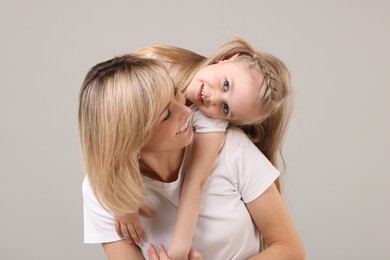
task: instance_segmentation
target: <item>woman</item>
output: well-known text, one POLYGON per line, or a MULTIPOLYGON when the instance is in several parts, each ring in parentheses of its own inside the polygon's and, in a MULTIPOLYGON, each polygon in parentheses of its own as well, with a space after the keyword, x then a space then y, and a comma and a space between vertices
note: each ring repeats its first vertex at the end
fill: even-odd
MULTIPOLYGON (((173 84, 166 71, 157 61, 142 59, 135 55, 127 55, 98 64, 92 68, 86 77, 80 93, 79 122, 81 141, 88 178, 83 183, 85 229, 85 242, 102 243, 107 256, 111 259, 145 259, 150 244, 168 244, 174 222, 181 184, 191 147, 185 148, 191 141, 192 129, 188 126, 189 108, 185 106, 184 96, 179 92, 175 93, 173 84), (143 201, 157 213, 153 218, 147 218, 141 215, 142 224, 145 231, 145 240, 141 245, 130 244, 120 238, 115 232, 113 213, 131 213, 138 209, 143 201)), ((302 245, 274 182, 279 173, 267 159, 245 135, 237 130, 228 130, 225 142, 218 156, 216 165, 205 185, 198 221, 193 240, 193 247, 206 259, 299 259, 304 258, 302 245), (269 248, 260 252, 260 230, 269 248)))

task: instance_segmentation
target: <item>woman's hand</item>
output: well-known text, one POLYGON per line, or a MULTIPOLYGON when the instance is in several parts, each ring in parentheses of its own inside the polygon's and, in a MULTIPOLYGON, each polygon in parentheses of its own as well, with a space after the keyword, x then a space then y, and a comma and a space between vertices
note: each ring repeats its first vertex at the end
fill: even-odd
MULTIPOLYGON (((159 250, 159 254, 153 244, 150 244, 149 250, 148 251, 149 259, 152 260, 172 260, 169 257, 165 248, 163 245, 160 245, 159 250)), ((189 260, 203 260, 203 259, 199 252, 191 248, 188 257, 189 260)))
POLYGON ((114 215, 115 224, 115 228, 117 233, 120 237, 124 237, 129 243, 133 243, 138 244, 142 242, 144 238, 144 235, 139 215, 140 212, 143 212, 146 216, 151 217, 155 214, 147 205, 143 204, 138 211, 138 213, 122 215, 120 216, 114 215))

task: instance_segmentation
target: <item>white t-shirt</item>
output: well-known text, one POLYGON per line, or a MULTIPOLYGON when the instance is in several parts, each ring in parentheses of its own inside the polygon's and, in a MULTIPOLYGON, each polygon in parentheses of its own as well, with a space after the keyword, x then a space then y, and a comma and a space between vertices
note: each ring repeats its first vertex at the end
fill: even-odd
MULTIPOLYGON (((236 130, 227 130, 225 142, 217 158, 215 167, 205 183, 198 220, 193 238, 193 248, 199 251, 205 260, 245 259, 256 254, 260 251, 260 245, 259 232, 255 226, 245 205, 260 196, 275 180, 280 174, 268 160, 243 133, 236 130)), ((177 180, 171 183, 163 183, 144 177, 144 190, 146 194, 145 203, 154 210, 156 214, 152 219, 141 216, 142 225, 145 235, 145 241, 140 245, 146 259, 148 258, 146 253, 150 242, 156 245, 162 244, 169 247, 176 216, 176 211, 179 199, 180 189, 190 147, 189 146, 177 180)), ((84 209, 84 243, 100 243, 117 241, 122 239, 115 232, 113 216, 97 202, 86 178, 83 183, 84 209)))
POLYGON ((193 105, 191 106, 192 112, 190 119, 190 122, 193 128, 196 133, 201 133, 220 132, 226 132, 227 127, 228 125, 228 121, 221 119, 216 119, 205 116, 204 114, 193 105))

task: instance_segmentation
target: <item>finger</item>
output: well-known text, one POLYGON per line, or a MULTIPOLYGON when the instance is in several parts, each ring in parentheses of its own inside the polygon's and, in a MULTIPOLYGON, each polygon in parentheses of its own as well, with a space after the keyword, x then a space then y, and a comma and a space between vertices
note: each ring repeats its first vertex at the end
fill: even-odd
POLYGON ((159 256, 153 244, 151 244, 150 243, 148 252, 149 258, 151 260, 159 260, 159 256))
POLYGON ((132 243, 133 243, 133 240, 126 224, 122 224, 124 225, 121 225, 121 231, 123 235, 123 236, 126 240, 127 242, 132 243))
POLYGON ((128 230, 129 232, 131 237, 136 244, 139 244, 140 242, 139 236, 138 235, 134 227, 133 223, 132 223, 128 225, 127 224, 128 230))
POLYGON ((200 253, 197 251, 191 248, 190 253, 189 251, 189 255, 188 255, 190 260, 203 260, 203 259, 200 253))
POLYGON ((123 237, 123 233, 121 231, 121 227, 120 222, 115 220, 115 227, 116 233, 117 233, 119 237, 123 237))
POLYGON ((164 260, 166 260, 164 259, 169 260, 169 258, 165 248, 161 243, 159 249, 160 255, 160 259, 164 260))
POLYGON ((142 204, 139 210, 141 211, 139 212, 143 212, 147 217, 153 217, 155 214, 155 212, 145 204, 142 204))
POLYGON ((143 232, 141 223, 139 215, 136 215, 136 216, 132 224, 133 224, 134 229, 137 234, 139 241, 140 242, 142 242, 144 238, 144 234, 143 232))

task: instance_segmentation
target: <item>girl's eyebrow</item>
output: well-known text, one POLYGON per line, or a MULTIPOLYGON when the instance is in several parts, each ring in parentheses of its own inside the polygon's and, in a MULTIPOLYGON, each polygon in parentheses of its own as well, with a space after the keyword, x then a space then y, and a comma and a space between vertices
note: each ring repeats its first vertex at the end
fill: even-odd
POLYGON ((230 88, 233 89, 234 89, 234 79, 232 76, 229 81, 230 85, 230 88))

